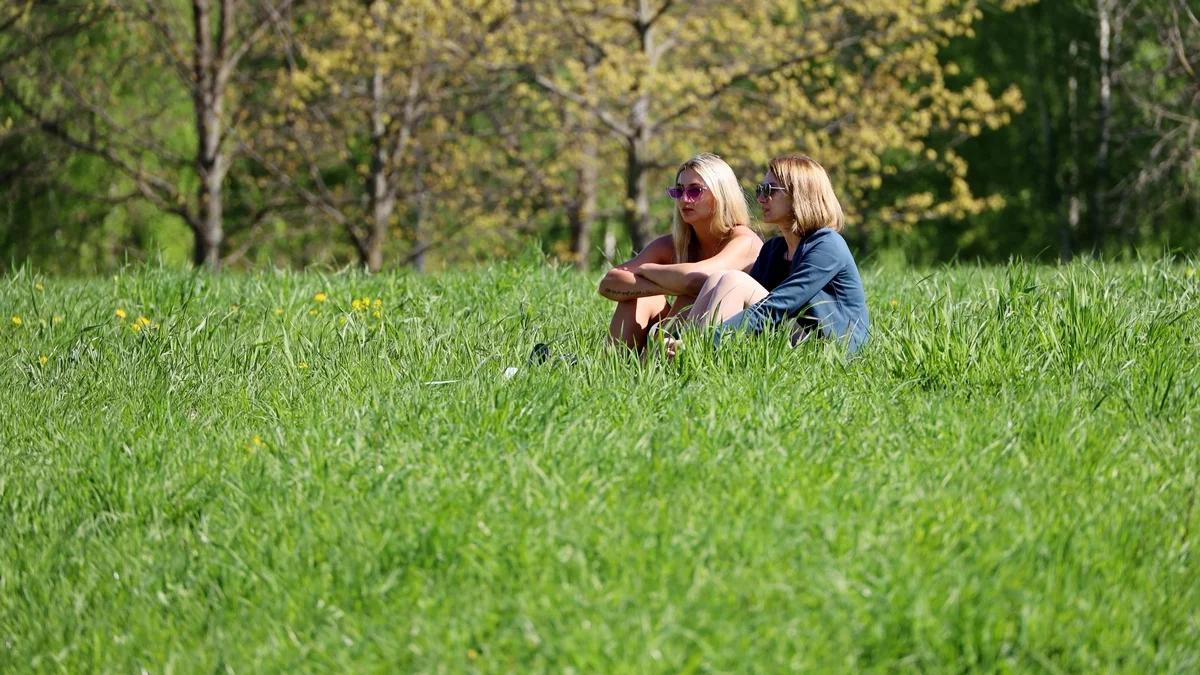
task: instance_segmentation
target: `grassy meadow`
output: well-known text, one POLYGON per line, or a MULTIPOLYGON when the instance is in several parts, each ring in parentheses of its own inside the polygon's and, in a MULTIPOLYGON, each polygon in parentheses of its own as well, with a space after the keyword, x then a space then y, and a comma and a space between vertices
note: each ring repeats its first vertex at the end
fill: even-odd
POLYGON ((111 278, 59 279, 21 270, 0 280, 0 672, 270 672, 287 671, 492 672, 739 672, 820 671, 1195 672, 1200 669, 1200 506, 1200 277, 1189 260, 1033 266, 864 267, 874 335, 861 357, 847 363, 835 346, 811 340, 792 351, 773 339, 732 340, 715 353, 694 335, 677 361, 641 364, 603 343, 611 304, 594 294, 594 279, 531 258, 475 271, 435 275, 287 272, 218 276, 133 267, 111 278), (534 343, 554 345, 548 363, 526 364, 534 343))

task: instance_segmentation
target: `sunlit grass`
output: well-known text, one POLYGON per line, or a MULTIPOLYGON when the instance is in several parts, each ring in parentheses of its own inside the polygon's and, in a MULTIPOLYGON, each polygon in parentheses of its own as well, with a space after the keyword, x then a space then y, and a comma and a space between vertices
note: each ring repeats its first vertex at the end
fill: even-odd
POLYGON ((833 345, 811 341, 789 351, 777 340, 734 340, 715 353, 694 336, 676 362, 641 364, 603 344, 610 304, 594 294, 592 278, 529 262, 443 276, 273 273, 218 277, 136 268, 106 279, 62 280, 23 271, 0 282, 0 465, 0 670, 218 671, 335 670, 663 672, 819 669, 1195 672, 1200 664, 1200 579, 1194 559, 1200 392, 1200 283, 1189 261, 1138 264, 864 269, 874 329, 870 347, 849 363, 833 345), (544 365, 526 363, 538 341, 553 347, 544 365))

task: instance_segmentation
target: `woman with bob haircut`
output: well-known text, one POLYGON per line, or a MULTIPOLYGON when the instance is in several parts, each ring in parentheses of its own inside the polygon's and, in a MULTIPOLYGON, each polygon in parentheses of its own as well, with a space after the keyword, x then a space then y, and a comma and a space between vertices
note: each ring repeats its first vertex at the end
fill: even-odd
POLYGON ((674 185, 666 190, 675 203, 672 233, 656 238, 632 259, 609 270, 600 281, 598 294, 618 302, 608 330, 612 342, 625 345, 639 352, 644 349, 649 329, 670 316, 685 316, 710 275, 731 270, 749 270, 762 246, 762 241, 749 227, 750 217, 746 199, 731 168, 718 156, 705 153, 696 156, 680 165, 674 185), (667 296, 675 296, 675 302, 669 302, 667 296))
MULTIPOLYGON (((784 325, 791 320, 793 344, 816 332, 825 337, 844 340, 852 355, 868 340, 869 320, 861 276, 842 234, 844 214, 824 167, 810 157, 788 154, 771 160, 763 181, 756 188, 756 198, 763 212, 763 222, 775 225, 781 233, 764 244, 749 274, 737 270, 711 274, 701 289, 691 313, 693 321, 721 323, 715 339, 734 329, 757 334, 767 327, 784 325)), ((669 354, 678 345, 668 345, 669 354)))

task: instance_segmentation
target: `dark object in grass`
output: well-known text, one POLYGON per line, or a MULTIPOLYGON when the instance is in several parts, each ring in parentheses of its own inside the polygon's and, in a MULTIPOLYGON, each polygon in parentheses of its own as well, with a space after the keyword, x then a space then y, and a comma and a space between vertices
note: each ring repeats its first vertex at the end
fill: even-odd
POLYGON ((544 343, 537 343, 533 348, 528 358, 528 363, 531 365, 535 365, 543 363, 549 358, 550 352, 549 344, 544 343))
MULTIPOLYGON (((533 348, 528 358, 528 365, 540 365, 551 359, 552 353, 550 346, 545 343, 537 343, 533 348)), ((575 355, 571 354, 561 354, 556 356, 554 360, 573 366, 577 363, 577 359, 575 355)))

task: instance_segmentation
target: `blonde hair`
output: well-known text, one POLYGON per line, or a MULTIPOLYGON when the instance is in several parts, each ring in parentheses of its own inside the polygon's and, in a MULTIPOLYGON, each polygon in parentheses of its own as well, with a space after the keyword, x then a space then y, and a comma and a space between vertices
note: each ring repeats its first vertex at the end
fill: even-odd
POLYGON ((795 154, 776 157, 769 162, 769 169, 781 186, 787 189, 792 198, 793 223, 792 230, 795 234, 806 235, 818 229, 826 227, 841 232, 844 226, 844 214, 825 169, 816 161, 807 156, 795 154))
MULTIPOLYGON (((741 189, 733 170, 725 161, 715 154, 701 153, 681 164, 676 175, 676 184, 683 172, 689 169, 696 171, 714 197, 715 203, 711 228, 726 237, 738 225, 748 225, 750 221, 749 210, 745 194, 741 189)), ((682 219, 678 200, 675 205, 672 229, 672 235, 676 262, 689 262, 689 251, 694 233, 693 228, 682 219)))

